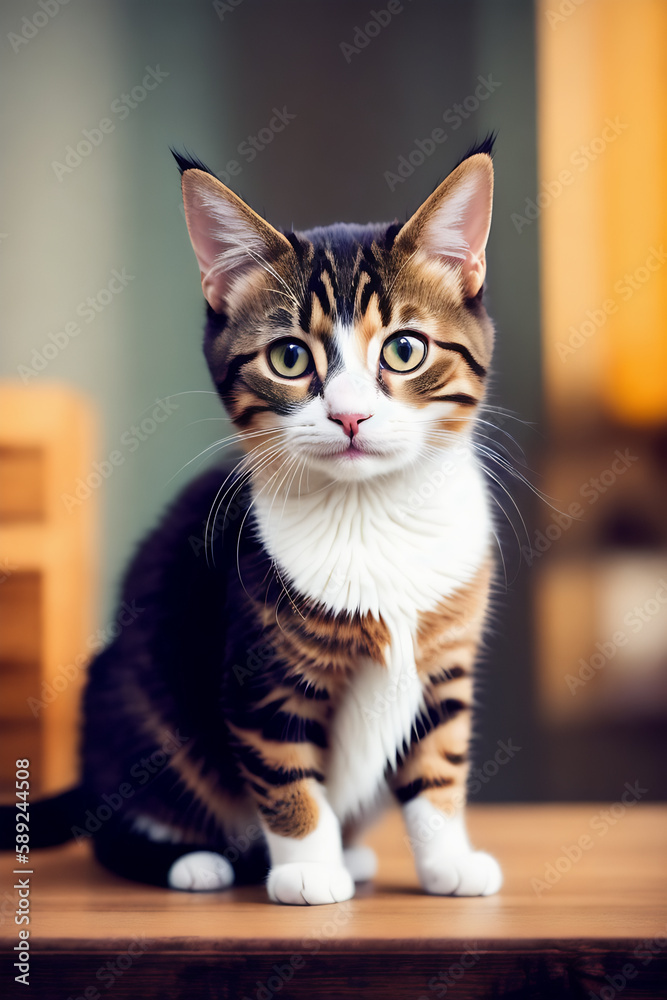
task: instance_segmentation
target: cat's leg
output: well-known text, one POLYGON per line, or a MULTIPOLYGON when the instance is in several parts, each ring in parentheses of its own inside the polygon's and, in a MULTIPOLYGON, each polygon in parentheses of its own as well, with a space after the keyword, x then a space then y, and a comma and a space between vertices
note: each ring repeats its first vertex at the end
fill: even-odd
POLYGON ((375 851, 370 847, 362 843, 361 840, 368 827, 375 822, 391 803, 392 799, 389 790, 385 789, 384 793, 376 798, 372 806, 363 809, 355 815, 354 819, 348 819, 343 825, 343 853, 344 863, 356 883, 372 880, 377 873, 378 861, 375 851))
POLYGON ((121 824, 110 824, 95 837, 95 852, 98 859, 106 868, 123 877, 144 883, 183 890, 196 891, 209 891, 225 889, 231 886, 235 880, 234 868, 222 854, 213 850, 195 850, 191 847, 169 841, 158 833, 153 837, 149 830, 136 830, 121 824))
POLYGON ((442 721, 436 722, 435 728, 412 746, 409 755, 392 780, 393 791, 401 805, 419 879, 425 891, 434 894, 465 896, 494 894, 502 884, 501 870, 495 859, 487 853, 473 850, 466 832, 464 810, 465 805, 466 755, 470 711, 459 699, 449 698, 449 715, 444 707, 442 721))
POLYGON ((179 843, 172 829, 143 816, 131 826, 126 823, 109 823, 95 836, 94 843, 96 857, 106 868, 125 878, 144 883, 185 891, 219 891, 240 883, 257 883, 265 876, 267 865, 264 844, 256 844, 242 856, 234 846, 229 847, 226 842, 211 843, 201 848, 179 843))
POLYGON ((502 874, 494 857, 472 849, 466 830, 464 814, 473 693, 473 668, 487 604, 492 567, 488 561, 468 586, 447 599, 438 610, 422 616, 419 622, 417 649, 417 668, 422 680, 428 715, 420 723, 409 751, 391 782, 392 789, 402 806, 404 818, 414 852, 417 871, 423 888, 432 894, 485 895, 497 892, 502 882, 502 874))
MULTIPOLYGON (((213 891, 225 889, 231 886, 235 880, 234 870, 230 862, 217 851, 207 850, 193 850, 182 846, 180 855, 170 862, 171 852, 167 852, 166 859, 169 865, 165 872, 161 873, 169 888, 187 891, 213 891)), ((143 835, 144 841, 141 849, 150 856, 153 864, 158 861, 159 851, 155 851, 155 845, 175 845, 180 843, 180 832, 173 827, 156 821, 146 815, 140 815, 133 822, 131 833, 143 835), (149 841, 152 847, 145 846, 145 841, 149 841)), ((137 845, 135 840, 134 848, 136 852, 137 845)))
POLYGON ((304 783, 302 788, 292 788, 289 799, 277 799, 276 811, 271 814, 264 813, 265 833, 270 853, 272 866, 267 882, 267 891, 272 901, 299 905, 341 902, 354 896, 354 880, 344 863, 340 825, 326 797, 323 786, 314 782, 304 783))
POLYGON ((250 793, 255 799, 269 850, 271 865, 267 881, 268 896, 274 902, 298 905, 341 902, 354 896, 354 881, 344 864, 340 824, 328 800, 322 783, 323 757, 322 748, 309 741, 283 743, 265 740, 258 734, 233 728, 237 740, 236 753, 250 793))

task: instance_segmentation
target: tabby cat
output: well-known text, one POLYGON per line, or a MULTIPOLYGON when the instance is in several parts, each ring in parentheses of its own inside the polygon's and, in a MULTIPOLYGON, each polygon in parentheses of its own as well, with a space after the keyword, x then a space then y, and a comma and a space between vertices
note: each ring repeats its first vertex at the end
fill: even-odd
POLYGON ((495 859, 471 847, 463 821, 475 658, 484 623, 492 569, 490 504, 472 440, 492 350, 493 329, 484 307, 485 249, 491 221, 493 175, 489 141, 468 155, 404 225, 334 225, 303 232, 280 232, 255 213, 198 161, 178 155, 186 218, 207 305, 204 350, 214 383, 244 451, 236 467, 209 471, 186 490, 134 558, 121 599, 141 613, 92 664, 85 701, 84 780, 87 806, 73 832, 80 837, 93 833, 97 858, 120 875, 184 890, 216 889, 265 877, 269 899, 284 904, 324 904, 352 898, 355 882, 372 877, 376 859, 357 842, 364 825, 392 796, 401 807, 423 890, 433 894, 484 895, 498 891, 503 877, 495 859))

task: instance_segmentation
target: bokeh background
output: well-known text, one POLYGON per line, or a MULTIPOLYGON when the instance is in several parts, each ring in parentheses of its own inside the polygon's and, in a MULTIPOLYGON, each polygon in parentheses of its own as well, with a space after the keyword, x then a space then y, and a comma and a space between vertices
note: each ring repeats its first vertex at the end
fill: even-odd
POLYGON ((665 480, 667 395, 666 110, 667 5, 659 0, 397 0, 388 3, 245 0, 6 0, 0 11, 2 57, 2 321, 0 471, 1 778, 8 779, 15 757, 31 757, 37 786, 50 791, 76 780, 77 705, 88 656, 119 628, 131 627, 132 615, 115 608, 118 583, 133 548, 171 498, 207 459, 206 448, 226 431, 200 350, 204 303, 181 208, 178 173, 168 147, 192 150, 274 225, 301 228, 332 222, 407 219, 474 141, 496 131, 496 198, 488 261, 488 307, 497 327, 495 370, 486 416, 540 496, 506 474, 498 494, 504 563, 480 678, 475 798, 489 800, 618 799, 626 781, 640 781, 644 798, 664 798, 667 742, 667 516, 665 480), (499 743, 519 749, 498 764, 499 743))

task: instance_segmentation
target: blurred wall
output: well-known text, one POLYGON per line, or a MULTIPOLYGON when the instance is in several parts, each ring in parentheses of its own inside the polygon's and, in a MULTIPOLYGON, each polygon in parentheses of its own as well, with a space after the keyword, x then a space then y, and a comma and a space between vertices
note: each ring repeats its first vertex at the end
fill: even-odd
MULTIPOLYGON (((526 422, 539 420, 541 399, 536 227, 518 237, 509 217, 515 206, 536 190, 533 8, 529 0, 426 0, 378 5, 380 27, 365 3, 250 0, 117 2, 72 0, 48 15, 36 4, 11 0, 2 6, 4 111, 3 210, 0 219, 2 270, 2 376, 33 383, 61 380, 93 398, 100 414, 96 496, 100 502, 100 619, 109 620, 121 572, 136 542, 168 500, 207 456, 191 461, 226 430, 200 351, 203 310, 198 275, 181 211, 178 177, 168 146, 188 147, 276 225, 301 227, 332 222, 406 219, 472 143, 491 129, 497 130, 497 191, 489 257, 489 307, 499 332, 491 403, 508 407, 526 422), (282 130, 266 134, 277 108, 286 122, 282 130), (109 470, 110 453, 119 451, 123 461, 109 470), (152 419, 157 400, 164 421, 152 419)), ((531 615, 528 574, 519 571, 516 539, 508 526, 503 535, 510 588, 499 587, 496 618, 483 671, 477 761, 493 760, 499 739, 523 748, 491 781, 480 783, 478 797, 524 799, 539 794, 539 736, 532 721, 531 615)), ((539 439, 511 417, 501 417, 503 429, 521 438, 530 456, 539 439)), ((520 496, 520 508, 530 523, 531 502, 520 496)))

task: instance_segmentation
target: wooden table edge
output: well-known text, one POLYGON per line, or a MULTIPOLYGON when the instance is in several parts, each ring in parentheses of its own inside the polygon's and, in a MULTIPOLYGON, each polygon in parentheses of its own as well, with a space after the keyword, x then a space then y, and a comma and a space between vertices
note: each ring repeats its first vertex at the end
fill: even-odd
MULTIPOLYGON (((253 938, 230 938, 215 940, 194 937, 142 938, 144 954, 165 955, 192 954, 213 956, 222 954, 249 955, 282 955, 297 953, 351 955, 376 954, 403 954, 413 956, 420 954, 460 955, 474 944, 476 952, 488 954, 521 954, 533 952, 559 954, 618 954, 634 950, 644 938, 603 937, 499 939, 463 938, 434 939, 412 938, 389 939, 385 938, 323 942, 315 941, 317 948, 312 947, 314 939, 303 937, 291 939, 253 938)), ((138 938, 134 936, 109 938, 104 941, 66 938, 31 938, 31 950, 43 954, 68 952, 105 955, 125 950, 138 938)))

